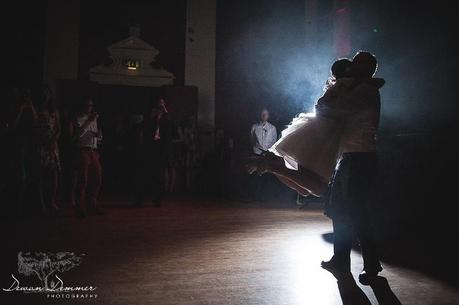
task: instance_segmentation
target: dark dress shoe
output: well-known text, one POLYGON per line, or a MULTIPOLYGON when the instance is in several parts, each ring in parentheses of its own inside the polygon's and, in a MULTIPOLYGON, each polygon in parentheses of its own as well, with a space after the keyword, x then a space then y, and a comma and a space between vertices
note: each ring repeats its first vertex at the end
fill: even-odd
POLYGON ((321 267, 329 271, 334 270, 346 272, 350 272, 350 260, 342 259, 338 259, 334 257, 328 261, 322 261, 321 263, 321 267))
POLYGON ((359 282, 363 285, 371 285, 378 281, 378 280, 380 277, 378 275, 379 272, 383 270, 382 269, 381 267, 380 270, 370 271, 362 271, 359 275, 359 282))

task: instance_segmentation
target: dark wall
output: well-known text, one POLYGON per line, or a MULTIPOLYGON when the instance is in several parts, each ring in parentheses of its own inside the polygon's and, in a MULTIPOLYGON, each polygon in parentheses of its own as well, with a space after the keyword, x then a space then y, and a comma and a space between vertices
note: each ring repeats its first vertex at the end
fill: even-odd
MULTIPOLYGON (((306 23, 304 1, 282 1, 278 0, 250 1, 218 1, 217 24, 216 123, 239 134, 251 122, 257 119, 258 110, 265 105, 271 108, 274 121, 282 126, 298 111, 311 109, 328 75, 328 70, 335 57, 332 40, 333 32, 333 1, 318 1, 315 41, 307 40, 305 36, 306 23), (232 127, 230 123, 236 119, 242 124, 232 127)), ((352 0, 340 2, 348 3, 351 26, 351 56, 360 49, 369 50, 377 55, 380 65, 377 76, 387 79, 387 84, 381 91, 383 103, 381 129, 387 133, 433 132, 454 123, 458 108, 455 98, 453 80, 459 71, 456 64, 455 49, 451 47, 456 28, 451 27, 452 13, 448 6, 440 2, 417 1, 415 5, 409 2, 352 0)))
POLYGON ((352 0, 351 4, 352 28, 352 40, 354 48, 369 49, 377 55, 380 63, 379 75, 387 79, 387 84, 382 91, 383 102, 382 106, 383 112, 382 128, 391 130, 396 133, 405 132, 433 132, 454 122, 459 109, 455 100, 457 95, 451 90, 454 86, 453 81, 458 71, 455 49, 451 47, 451 43, 457 29, 451 23, 454 17, 449 5, 446 1, 418 1, 414 3, 407 1, 372 1, 352 0))
POLYGON ((7 86, 33 86, 41 83, 43 74, 44 43, 45 23, 46 1, 15 1, 15 3, 2 5, 2 11, 4 15, 1 19, 1 27, 3 51, 6 53, 2 55, 2 68, 4 75, 7 79, 7 86))
POLYGON ((117 2, 109 1, 83 1, 81 8, 80 45, 79 64, 79 78, 88 80, 88 70, 92 67, 102 63, 109 56, 106 47, 129 36, 129 25, 139 24, 141 28, 141 38, 158 49, 160 53, 157 58, 159 65, 173 73, 176 77, 176 85, 183 85, 184 79, 186 12, 186 0, 159 0, 157 1, 123 1, 117 2))
POLYGON ((217 51, 216 74, 216 125, 236 137, 236 145, 242 146, 247 145, 249 125, 258 120, 261 107, 267 107, 271 110, 273 122, 279 126, 285 125, 294 114, 304 108, 304 103, 309 95, 307 91, 309 84, 298 75, 302 73, 301 69, 294 70, 295 60, 301 57, 305 47, 304 40, 304 1, 300 0, 288 1, 275 0, 267 1, 218 1, 217 14, 217 51))

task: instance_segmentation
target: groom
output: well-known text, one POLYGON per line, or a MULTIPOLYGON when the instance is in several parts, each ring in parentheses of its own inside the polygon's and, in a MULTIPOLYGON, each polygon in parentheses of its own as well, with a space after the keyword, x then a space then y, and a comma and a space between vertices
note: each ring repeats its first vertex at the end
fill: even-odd
POLYGON ((370 284, 382 269, 372 235, 372 225, 369 213, 371 206, 370 196, 377 168, 377 159, 375 138, 378 129, 380 112, 380 100, 379 87, 371 80, 377 69, 377 62, 375 57, 367 52, 358 52, 353 59, 353 74, 359 84, 352 90, 350 101, 356 104, 358 109, 346 118, 341 149, 343 153, 331 183, 330 206, 327 213, 333 220, 334 242, 334 254, 331 260, 322 262, 322 267, 329 270, 335 270, 350 271, 350 256, 353 240, 353 232, 355 232, 360 242, 364 264, 364 270, 359 276, 359 280, 364 284, 370 284))

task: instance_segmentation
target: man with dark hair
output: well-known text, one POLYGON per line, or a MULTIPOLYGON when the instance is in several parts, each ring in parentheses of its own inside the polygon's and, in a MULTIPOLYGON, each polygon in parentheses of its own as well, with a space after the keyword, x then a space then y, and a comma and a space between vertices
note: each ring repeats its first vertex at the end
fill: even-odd
POLYGON ((363 51, 359 51, 354 57, 352 63, 353 63, 352 72, 353 76, 358 79, 362 80, 363 79, 368 79, 372 77, 376 72, 378 67, 376 57, 372 54, 368 52, 363 51))
POLYGON ((144 195, 145 191, 151 190, 153 202, 155 207, 161 206, 164 189, 164 180, 167 158, 170 151, 170 146, 172 142, 173 129, 173 125, 170 119, 165 100, 160 96, 152 106, 143 123, 141 138, 142 145, 141 162, 142 168, 139 169, 137 185, 137 189, 135 205, 139 207, 143 205, 144 195))
POLYGON ((341 148, 342 155, 331 183, 330 206, 326 213, 333 219, 334 241, 334 255, 330 261, 322 262, 322 267, 331 270, 350 271, 350 256, 354 230, 360 242, 364 264, 364 271, 360 274, 359 279, 363 284, 370 284, 382 269, 376 250, 372 234, 372 223, 370 219, 370 197, 377 168, 376 135, 378 129, 380 112, 380 100, 379 87, 371 80, 377 68, 376 58, 368 52, 358 52, 353 59, 352 73, 357 82, 357 86, 352 90, 350 101, 359 107, 345 119, 341 148))

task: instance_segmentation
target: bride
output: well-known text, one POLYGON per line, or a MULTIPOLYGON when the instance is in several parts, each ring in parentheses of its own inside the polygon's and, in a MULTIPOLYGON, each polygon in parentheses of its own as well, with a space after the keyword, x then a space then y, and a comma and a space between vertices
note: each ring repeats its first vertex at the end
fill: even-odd
MULTIPOLYGON (((346 117, 359 109, 359 105, 352 101, 350 97, 352 90, 358 83, 352 76, 352 62, 347 59, 338 59, 331 67, 331 76, 326 85, 324 94, 317 102, 315 106, 315 113, 300 113, 283 132, 281 137, 273 146, 268 153, 261 157, 252 157, 249 161, 247 168, 250 174, 257 172, 260 176, 265 173, 272 173, 285 184, 304 196, 311 194, 318 196, 324 193, 331 178, 340 154, 339 148, 343 127, 346 122, 346 117)), ((370 80, 372 84, 378 87, 384 84, 384 80, 375 78, 370 80)))

